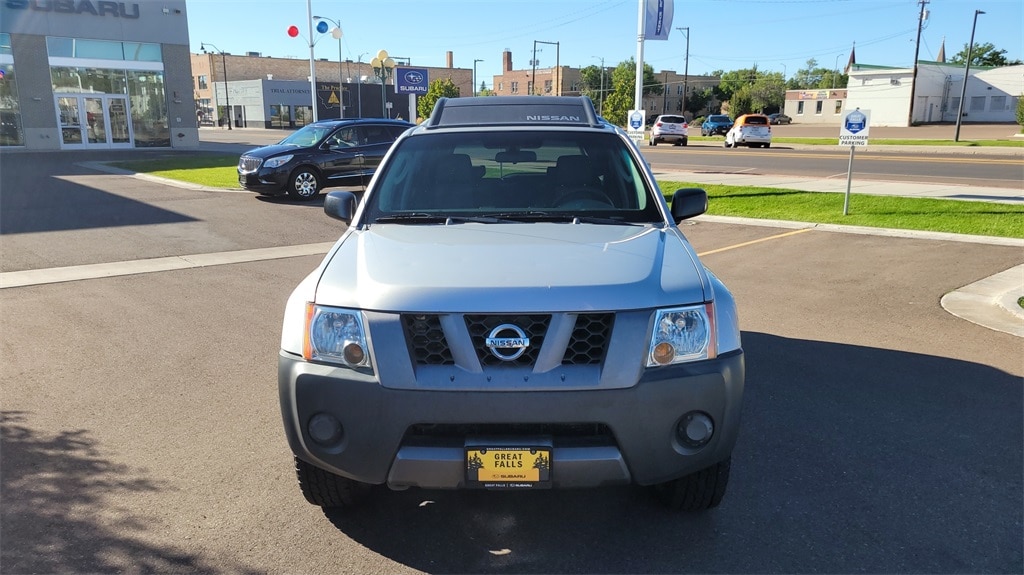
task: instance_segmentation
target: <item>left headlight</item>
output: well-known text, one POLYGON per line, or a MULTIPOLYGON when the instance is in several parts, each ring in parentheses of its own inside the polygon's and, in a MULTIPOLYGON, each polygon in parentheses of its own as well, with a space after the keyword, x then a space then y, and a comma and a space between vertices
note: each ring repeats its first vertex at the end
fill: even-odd
POLYGON ((286 164, 293 158, 292 154, 287 155, 275 157, 269 159, 264 162, 264 167, 271 168, 276 168, 286 164))
POLYGON ((647 367, 654 367, 708 359, 716 357, 716 342, 714 318, 714 303, 702 305, 658 310, 656 317, 647 360, 647 367))
POLYGON ((322 306, 307 302, 306 309, 306 326, 303 350, 305 360, 320 361, 354 367, 364 367, 369 365, 369 356, 361 313, 354 310, 322 306))

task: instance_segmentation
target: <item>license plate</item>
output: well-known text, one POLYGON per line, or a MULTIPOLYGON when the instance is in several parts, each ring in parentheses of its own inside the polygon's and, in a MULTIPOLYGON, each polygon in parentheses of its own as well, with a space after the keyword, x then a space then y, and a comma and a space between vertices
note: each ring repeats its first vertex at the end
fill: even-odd
POLYGON ((474 486, 497 489, 523 489, 549 487, 551 474, 551 447, 497 447, 467 447, 466 454, 467 483, 474 486))

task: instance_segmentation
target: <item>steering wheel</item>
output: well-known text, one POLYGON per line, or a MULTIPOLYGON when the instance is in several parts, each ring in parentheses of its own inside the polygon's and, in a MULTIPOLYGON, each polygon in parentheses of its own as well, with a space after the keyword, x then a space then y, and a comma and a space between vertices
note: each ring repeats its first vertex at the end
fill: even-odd
POLYGON ((590 188, 578 188, 569 191, 562 195, 558 200, 558 207, 569 207, 569 204, 578 204, 574 207, 595 208, 603 208, 612 207, 612 203, 609 197, 601 191, 590 188))

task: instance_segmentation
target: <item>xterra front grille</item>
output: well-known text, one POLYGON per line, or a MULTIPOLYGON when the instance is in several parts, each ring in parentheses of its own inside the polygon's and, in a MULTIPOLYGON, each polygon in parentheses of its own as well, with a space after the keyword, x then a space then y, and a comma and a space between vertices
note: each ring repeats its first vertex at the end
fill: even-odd
POLYGON ((463 444, 467 437, 551 437, 556 446, 570 444, 578 446, 585 445, 615 445, 615 439, 607 425, 600 423, 536 423, 532 424, 514 423, 504 424, 416 424, 407 429, 403 442, 404 445, 428 445, 463 444))
POLYGON ((420 365, 453 365, 454 361, 439 320, 438 315, 402 315, 403 323, 408 344, 415 362, 420 365))
MULTIPOLYGON (((466 330, 473 345, 473 351, 483 367, 529 367, 534 365, 544 344, 551 321, 551 315, 488 315, 477 314, 464 316, 466 330), (496 327, 509 323, 522 330, 525 337, 529 339, 529 345, 520 357, 507 361, 496 356, 486 344, 487 339, 496 327)), ((604 361, 612 331, 614 314, 610 313, 577 314, 571 336, 564 350, 557 350, 562 356, 561 365, 599 365, 604 361)), ((440 320, 440 316, 435 314, 403 314, 402 322, 410 354, 417 365, 455 365, 454 357, 440 320)), ((513 330, 505 329, 497 337, 510 337, 515 335, 513 330)), ((512 350, 501 350, 507 355, 512 355, 512 350)))
POLYGON ((238 169, 243 173, 249 173, 257 171, 262 163, 262 159, 248 156, 241 156, 239 160, 238 169))
MULTIPOLYGON (((466 315, 465 320, 478 358, 483 366, 530 366, 534 365, 543 344, 550 320, 550 315, 466 315), (503 360, 494 355, 485 343, 487 339, 495 328, 506 324, 513 325, 521 329, 529 341, 529 345, 521 356, 513 360, 503 360)), ((504 337, 511 337, 507 330, 500 335, 504 337)))

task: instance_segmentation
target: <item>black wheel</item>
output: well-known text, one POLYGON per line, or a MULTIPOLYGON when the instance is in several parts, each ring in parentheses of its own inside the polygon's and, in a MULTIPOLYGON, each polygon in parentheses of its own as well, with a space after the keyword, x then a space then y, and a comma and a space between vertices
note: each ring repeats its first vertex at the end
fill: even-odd
POLYGON ((323 508, 340 508, 353 507, 366 498, 373 486, 336 475, 316 467, 295 457, 297 475, 301 491, 308 502, 323 508))
POLYGON ((310 200, 318 195, 321 189, 321 185, 318 172, 308 167, 299 167, 291 174, 287 191, 289 196, 293 199, 303 201, 310 200))
POLYGON ((729 140, 726 138, 723 143, 724 147, 726 148, 730 148, 731 146, 729 140))
POLYGON ((657 140, 653 138, 652 137, 649 141, 649 145, 652 146, 656 146, 657 144, 657 140))
POLYGON ((763 144, 763 147, 766 148, 770 148, 771 143, 767 143, 763 144))
POLYGON ((685 511, 701 511, 717 507, 720 503, 725 493, 728 482, 731 463, 731 457, 712 466, 675 480, 655 485, 653 489, 656 496, 660 502, 671 509, 685 511))
POLYGON ((680 147, 681 146, 687 146, 688 142, 688 140, 686 137, 679 142, 680 147))

